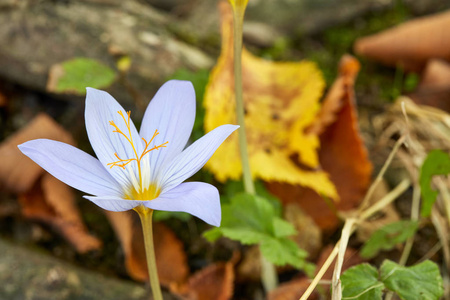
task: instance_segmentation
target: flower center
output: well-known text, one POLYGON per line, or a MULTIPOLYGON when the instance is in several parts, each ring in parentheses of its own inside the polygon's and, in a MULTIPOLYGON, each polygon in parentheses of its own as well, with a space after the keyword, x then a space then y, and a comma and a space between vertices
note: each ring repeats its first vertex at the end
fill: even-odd
MULTIPOLYGON (((114 132, 122 135, 131 146, 135 157, 122 159, 117 153, 113 153, 118 160, 107 164, 110 168, 119 167, 123 169, 133 161, 136 162, 138 173, 138 181, 137 183, 133 173, 130 173, 132 184, 125 192, 124 198, 132 200, 151 200, 157 198, 160 193, 160 189, 155 185, 149 182, 144 183, 143 177, 142 162, 143 157, 148 153, 154 150, 158 150, 161 148, 165 148, 169 142, 167 140, 165 143, 158 145, 150 146, 154 139, 159 133, 157 129, 155 131, 151 139, 148 141, 144 138, 142 138, 145 144, 144 150, 139 154, 135 146, 131 132, 131 128, 130 111, 127 112, 127 119, 124 115, 122 111, 118 111, 118 113, 122 118, 127 128, 127 132, 123 132, 113 121, 109 121, 109 124, 114 127, 113 133, 114 132)), ((145 171, 149 172, 149 168, 145 168, 145 171)))

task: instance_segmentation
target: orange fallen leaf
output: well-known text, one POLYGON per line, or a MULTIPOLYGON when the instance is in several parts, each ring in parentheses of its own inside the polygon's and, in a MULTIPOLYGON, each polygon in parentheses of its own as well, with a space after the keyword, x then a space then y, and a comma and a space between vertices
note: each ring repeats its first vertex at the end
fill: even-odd
POLYGON ((414 71, 420 71, 425 65, 427 61, 432 58, 439 58, 450 61, 450 40, 448 37, 448 28, 450 28, 450 11, 415 19, 374 35, 362 38, 356 41, 354 48, 356 53, 381 62, 387 65, 394 66, 401 66, 407 70, 414 71))
POLYGON ((25 217, 45 224, 57 231, 74 246, 78 253, 84 253, 100 249, 102 245, 101 241, 97 238, 89 234, 77 209, 72 189, 46 172, 39 180, 37 180, 33 187, 26 192, 19 195, 18 199, 22 209, 22 213, 25 217))
MULTIPOLYGON (((359 64, 356 59, 350 56, 345 56, 340 60, 339 75, 325 98, 322 110, 318 115, 322 117, 308 128, 309 132, 321 132, 320 139, 319 161, 325 171, 329 173, 332 181, 335 185, 341 200, 336 205, 338 210, 345 211, 356 207, 362 199, 370 182, 372 165, 368 158, 368 154, 359 133, 353 88, 356 77, 359 70, 359 64)), ((335 214, 317 192, 297 185, 291 185, 283 183, 268 183, 267 186, 271 192, 280 198, 283 203, 297 202, 304 211, 308 213, 323 230, 333 230, 338 224, 338 220, 335 214)))
POLYGON ((56 140, 73 145, 75 144, 70 134, 66 131, 50 117, 43 113, 37 116, 25 127, 4 141, 0 146, 0 186, 14 193, 22 193, 28 191, 34 185, 36 181, 45 171, 30 159, 21 153, 16 146, 32 139, 45 138, 56 140))
MULTIPOLYGON (((327 174, 319 168, 317 152, 319 145, 318 135, 312 134, 307 135, 303 132, 314 120, 320 108, 319 100, 325 85, 322 74, 315 63, 309 61, 291 62, 272 62, 254 56, 243 48, 242 57, 243 81, 246 129, 250 164, 253 176, 269 181, 278 181, 307 186, 331 198, 337 198, 336 191, 327 174), (291 155, 297 155, 301 163, 308 168, 302 168, 291 160, 291 155)), ((205 130, 210 131, 219 125, 236 123, 235 109, 233 61, 232 14, 230 4, 221 1, 220 7, 222 22, 222 50, 217 64, 212 71, 205 92, 204 104, 206 109, 205 120, 205 130)), ((206 165, 220 182, 229 179, 239 179, 242 173, 242 169, 238 147, 238 135, 233 135, 223 143, 206 165)))
POLYGON ((423 72, 420 83, 415 91, 409 95, 410 97, 415 103, 439 108, 447 112, 450 112, 450 101, 447 100, 450 98, 450 64, 446 61, 438 59, 431 59, 427 64, 423 72))
MULTIPOLYGON (((124 251, 125 257, 125 264, 129 275, 134 279, 140 281, 148 281, 148 275, 142 230, 137 214, 133 212, 115 212, 105 211, 106 215, 114 229, 124 251)), ((182 243, 171 230, 162 223, 157 222, 153 224, 153 230, 156 262, 161 285, 168 287, 174 284, 180 284, 186 281, 189 272, 187 264, 187 258, 182 243)))

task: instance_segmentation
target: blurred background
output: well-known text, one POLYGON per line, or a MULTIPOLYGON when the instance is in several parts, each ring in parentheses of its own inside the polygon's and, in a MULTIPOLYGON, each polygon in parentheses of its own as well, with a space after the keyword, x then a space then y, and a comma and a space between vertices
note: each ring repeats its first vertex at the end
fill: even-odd
MULTIPOLYGON (((70 143, 92 154, 84 126, 84 98, 86 85, 106 90, 129 111, 138 127, 146 106, 162 83, 173 78, 193 81, 197 94, 197 119, 192 138, 196 139, 203 134, 203 96, 209 76, 221 52, 220 16, 217 0, 82 0, 0 0, 0 254, 0 299, 148 299, 148 289, 145 285, 146 273, 138 224, 135 216, 108 214, 83 198, 82 194, 60 183, 22 155, 15 146, 30 139, 45 137, 70 143)), ((450 108, 450 42, 440 40, 450 22, 449 15, 450 2, 445 0, 337 0, 249 0, 244 27, 244 46, 254 55, 272 62, 310 60, 321 70, 327 92, 339 75, 338 63, 346 52, 355 55, 362 66, 354 90, 361 136, 376 174, 391 150, 378 144, 390 116, 385 116, 400 95, 409 95, 416 103, 432 105, 448 112, 450 108), (442 13, 435 25, 426 23, 422 32, 415 27, 385 42, 364 42, 363 38, 422 17, 431 17, 442 13), (434 43, 431 47, 442 51, 429 53, 419 44, 434 43)), ((253 251, 226 239, 210 244, 201 237, 206 225, 185 215, 160 214, 155 230, 161 249, 160 266, 167 299, 264 299, 261 286, 251 274, 257 272, 249 257, 253 251), (200 291, 209 276, 220 282, 220 295, 214 298, 200 291), (237 280, 224 280, 231 276, 237 280), (230 276, 230 266, 235 269, 230 276)), ((313 234, 316 243, 308 250, 315 263, 326 245, 335 242, 339 232, 337 222, 321 223, 320 217, 311 216, 318 226, 313 234)), ((423 226, 418 239, 419 246, 413 256, 420 258, 439 240, 431 226, 423 226)), ((226 198, 240 183, 221 182, 209 171, 203 170, 194 178, 216 184, 226 198)), ((411 208, 408 200, 400 201, 394 209, 401 218, 411 208)), ((259 182, 261 189, 285 198, 279 188, 259 182)), ((292 270, 282 271, 282 281, 290 281, 297 273, 292 270)), ((404 169, 388 174, 395 183, 404 169)), ((302 207, 306 212, 318 209, 302 207)), ((362 237, 355 245, 360 248, 362 237)), ((361 189, 367 190, 368 181, 361 189)))

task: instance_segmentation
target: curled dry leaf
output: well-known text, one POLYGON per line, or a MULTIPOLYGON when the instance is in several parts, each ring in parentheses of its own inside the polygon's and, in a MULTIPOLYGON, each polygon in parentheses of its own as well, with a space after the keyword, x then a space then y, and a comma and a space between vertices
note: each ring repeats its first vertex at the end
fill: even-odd
POLYGON ((100 249, 102 245, 101 241, 97 238, 89 234, 77 209, 72 189, 49 174, 44 172, 44 175, 37 180, 33 187, 26 192, 19 195, 18 199, 22 209, 22 214, 27 218, 38 221, 51 227, 58 232, 74 246, 78 253, 84 253, 100 249))
POLYGON ((450 61, 450 39, 448 39, 448 28, 450 28, 450 11, 420 18, 404 23, 393 28, 374 35, 362 38, 356 41, 354 48, 356 53, 370 58, 391 66, 401 66, 407 70, 416 71, 420 71, 425 65, 427 61, 432 58, 439 58, 450 61))
POLYGON ((27 126, 5 140, 0 146, 0 186, 14 193, 22 193, 28 191, 34 185, 36 181, 45 171, 30 159, 21 153, 16 146, 32 139, 45 138, 56 140, 73 145, 75 144, 70 134, 67 132, 49 116, 42 113, 35 117, 27 126))
POLYGON ((89 234, 81 218, 76 206, 72 190, 63 183, 57 180, 47 173, 31 160, 20 152, 17 145, 29 140, 40 138, 46 138, 60 141, 74 145, 72 136, 46 114, 39 114, 27 126, 4 141, 0 147, 0 183, 3 188, 19 195, 19 201, 25 217, 44 223, 57 231, 74 246, 78 252, 83 253, 101 248, 101 242, 89 234))
MULTIPOLYGON (((306 61, 296 62, 270 62, 254 56, 244 48, 242 54, 242 65, 246 129, 250 164, 253 176, 269 181, 287 182, 307 186, 328 197, 337 198, 336 190, 325 172, 320 170, 318 162, 317 149, 319 145, 319 140, 316 134, 305 135, 303 130, 313 122, 320 108, 319 99, 323 93, 324 82, 321 72, 313 62, 306 61), (301 163, 310 169, 306 170, 291 160, 292 155, 297 156, 301 163)), ((232 12, 228 3, 222 2, 220 7, 222 20, 222 50, 217 64, 212 71, 205 93, 204 104, 206 109, 205 120, 205 130, 210 131, 217 126, 229 123, 236 124, 235 109, 233 60, 232 12)), ((219 181, 240 178, 242 171, 238 146, 238 135, 233 135, 224 142, 206 165, 215 175, 219 181)))
POLYGON ((450 112, 450 101, 447 100, 450 98, 450 63, 439 59, 432 59, 427 64, 422 75, 422 78, 417 88, 413 93, 409 95, 413 101, 419 104, 431 106, 439 108, 447 112, 450 112))
MULTIPOLYGON (((148 275, 142 230, 141 225, 137 216, 134 212, 115 212, 105 211, 105 212, 119 239, 125 255, 125 263, 128 274, 135 280, 144 281, 148 281, 148 275)), ((168 287, 174 284, 180 284, 186 281, 188 274, 187 258, 182 243, 171 230, 162 223, 153 223, 153 230, 156 261, 160 283, 164 286, 168 287)))
MULTIPOLYGON (((340 212, 356 208, 364 196, 370 180, 372 169, 372 165, 368 158, 368 153, 360 136, 353 89, 359 66, 358 60, 347 55, 340 60, 339 75, 325 98, 322 110, 319 115, 323 120, 319 119, 308 128, 308 132, 320 132, 320 141, 319 160, 323 170, 329 173, 332 181, 335 185, 341 200, 335 206, 340 212)), ((277 183, 268 183, 267 187, 274 194, 279 197, 284 204, 294 202, 301 206, 304 211, 309 214, 322 229, 333 230, 338 224, 338 219, 335 212, 327 204, 316 191, 296 185, 277 183)))

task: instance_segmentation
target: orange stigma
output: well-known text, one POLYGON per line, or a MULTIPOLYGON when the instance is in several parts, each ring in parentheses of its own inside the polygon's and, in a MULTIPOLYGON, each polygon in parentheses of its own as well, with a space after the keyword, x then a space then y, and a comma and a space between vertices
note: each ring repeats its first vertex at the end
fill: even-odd
POLYGON ((111 168, 115 166, 122 167, 124 170, 126 165, 133 161, 136 161, 138 165, 139 175, 141 172, 140 163, 142 158, 149 152, 154 150, 158 150, 161 148, 165 148, 169 142, 167 141, 160 145, 150 147, 150 145, 154 139, 159 133, 157 129, 155 131, 152 137, 148 142, 145 138, 142 138, 145 144, 145 147, 142 153, 139 156, 133 142, 133 139, 131 134, 131 130, 130 111, 127 112, 127 117, 126 119, 122 111, 118 111, 119 115, 123 118, 128 130, 128 135, 121 130, 113 121, 109 121, 109 124, 114 127, 114 132, 121 134, 130 144, 132 146, 135 156, 134 158, 124 159, 120 158, 116 152, 114 154, 118 160, 107 164, 111 168))

